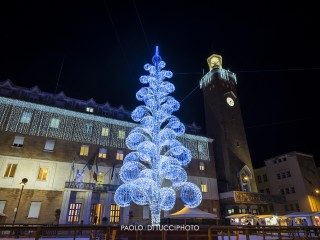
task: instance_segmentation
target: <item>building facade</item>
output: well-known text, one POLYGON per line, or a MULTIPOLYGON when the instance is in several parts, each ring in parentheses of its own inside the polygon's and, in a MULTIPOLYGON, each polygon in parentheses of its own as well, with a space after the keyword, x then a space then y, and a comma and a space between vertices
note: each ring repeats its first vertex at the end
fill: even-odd
MULTIPOLYGON (((278 194, 286 197, 286 202, 280 206, 276 207, 275 212, 279 214, 285 214, 293 212, 316 212, 320 211, 320 191, 320 180, 313 156, 312 155, 298 152, 290 152, 285 154, 281 155, 265 160, 265 167, 257 169, 255 169, 255 173, 258 190, 260 193, 278 194)), ((265 213, 273 211, 265 209, 265 213)))
MULTIPOLYGON (((130 112, 121 107, 113 108, 108 103, 100 105, 92 99, 85 101, 69 98, 62 92, 58 94, 52 94, 43 92, 37 87, 29 89, 13 85, 10 80, 0 83, 0 211, 7 215, 5 223, 38 224, 56 223, 67 224, 90 224, 113 223, 117 224, 140 223, 146 223, 150 219, 148 208, 139 206, 133 204, 129 207, 121 208, 114 203, 113 196, 115 191, 121 182, 118 173, 124 158, 130 151, 126 148, 125 139, 131 129, 138 126, 130 121, 130 112), (22 190, 19 184, 24 177, 29 180, 22 190), (21 196, 21 202, 17 210, 19 196, 21 196)), ((192 160, 186 169, 188 173, 188 181, 193 182, 202 190, 203 200, 199 208, 212 213, 219 213, 219 200, 216 175, 212 149, 212 139, 194 134, 185 133, 179 140, 192 152, 192 160)), ((183 205, 179 198, 172 212, 182 209, 183 205)), ((197 128, 189 127, 194 132, 197 128)))

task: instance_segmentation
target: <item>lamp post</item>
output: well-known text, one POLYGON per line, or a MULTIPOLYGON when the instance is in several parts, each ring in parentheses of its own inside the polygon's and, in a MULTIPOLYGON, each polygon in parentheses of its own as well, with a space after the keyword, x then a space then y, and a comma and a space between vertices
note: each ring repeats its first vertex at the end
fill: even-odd
POLYGON ((20 192, 19 200, 18 201, 18 205, 17 205, 14 217, 12 225, 16 224, 15 223, 16 218, 17 214, 21 199, 22 194, 24 187, 28 181, 28 180, 27 178, 23 178, 20 184, 22 188, 20 192))

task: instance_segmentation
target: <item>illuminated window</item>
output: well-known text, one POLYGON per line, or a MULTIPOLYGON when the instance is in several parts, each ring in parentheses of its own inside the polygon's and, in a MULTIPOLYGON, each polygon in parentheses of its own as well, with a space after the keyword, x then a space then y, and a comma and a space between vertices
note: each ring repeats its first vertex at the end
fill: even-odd
POLYGON ((71 203, 69 206, 68 216, 68 220, 66 221, 71 222, 79 222, 79 218, 81 210, 81 203, 71 203))
POLYGON ((102 128, 101 136, 108 136, 109 134, 109 128, 102 128))
POLYGON ((205 170, 205 167, 204 162, 199 162, 199 168, 201 171, 205 170))
POLYGON ((124 151, 122 150, 117 150, 116 159, 117 160, 123 160, 124 156, 124 151))
POLYGON ((85 134, 91 134, 92 133, 93 125, 92 123, 87 123, 85 124, 84 125, 84 129, 83 129, 85 134))
POLYGON ((125 139, 125 131, 121 130, 119 130, 118 134, 118 138, 121 139, 125 139))
POLYGON ((111 204, 110 209, 110 222, 116 223, 120 221, 120 206, 119 206, 115 204, 111 204))
POLYGON ((233 214, 234 213, 234 209, 228 209, 228 214, 233 214))
POLYGON ((39 171, 38 178, 36 179, 43 181, 45 181, 47 178, 48 168, 40 168, 39 171))
POLYGON ((89 148, 89 146, 87 145, 82 145, 80 151, 80 156, 88 156, 89 148))
POLYGON ((203 192, 207 192, 207 184, 205 183, 201 183, 201 191, 203 192))
POLYGON ((101 148, 99 149, 99 153, 98 157, 101 158, 106 158, 107 156, 107 149, 103 148, 101 148))
POLYGON ((30 123, 32 115, 32 113, 30 112, 23 112, 23 113, 20 120, 21 123, 30 123))
POLYGON ((52 118, 50 123, 50 127, 53 128, 59 128, 60 120, 61 119, 53 118, 52 118))
POLYGON ((24 139, 24 137, 19 136, 15 136, 15 138, 12 146, 17 147, 23 147, 24 139))
POLYGON ((86 107, 86 112, 88 112, 93 113, 94 111, 94 109, 90 107, 86 107))
POLYGON ((44 146, 44 151, 51 151, 52 152, 54 150, 55 140, 46 140, 45 147, 44 146))
POLYGON ((4 177, 14 177, 17 166, 17 164, 7 164, 7 167, 5 172, 4 177))
POLYGON ((29 208, 28 218, 39 218, 39 215, 41 206, 41 202, 31 202, 30 209, 29 208))

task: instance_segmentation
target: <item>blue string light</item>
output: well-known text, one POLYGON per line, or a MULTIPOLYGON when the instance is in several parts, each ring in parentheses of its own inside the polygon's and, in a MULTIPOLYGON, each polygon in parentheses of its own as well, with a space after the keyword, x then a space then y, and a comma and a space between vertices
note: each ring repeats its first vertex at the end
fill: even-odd
POLYGON ((172 77, 172 72, 163 70, 165 63, 160 57, 158 47, 156 47, 155 54, 152 59, 153 65, 149 64, 144 65, 144 69, 149 72, 149 76, 141 76, 139 81, 143 84, 149 84, 149 87, 142 87, 136 94, 136 98, 146 104, 137 107, 132 113, 132 119, 137 122, 140 122, 140 126, 133 129, 129 134, 126 140, 126 145, 132 152, 125 157, 123 165, 120 170, 120 177, 123 183, 117 190, 114 198, 116 203, 122 207, 129 206, 131 201, 139 205, 149 205, 151 213, 151 224, 154 226, 160 225, 160 218, 161 210, 168 211, 174 207, 176 198, 176 191, 180 191, 180 196, 185 205, 193 208, 199 205, 202 200, 202 195, 200 189, 194 184, 187 181, 187 174, 183 167, 187 165, 191 160, 191 151, 175 138, 182 136, 185 131, 185 127, 177 117, 170 115, 180 108, 180 103, 168 94, 174 92, 175 88, 173 84, 164 80, 172 77), (162 187, 165 180, 171 182, 170 186, 162 187))

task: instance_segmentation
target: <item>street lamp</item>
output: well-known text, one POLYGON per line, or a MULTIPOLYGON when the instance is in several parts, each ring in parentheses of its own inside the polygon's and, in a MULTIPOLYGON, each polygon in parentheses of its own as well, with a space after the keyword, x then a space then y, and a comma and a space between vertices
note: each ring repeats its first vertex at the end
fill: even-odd
POLYGON ((16 209, 13 222, 12 225, 16 224, 15 223, 16 218, 18 210, 20 203, 21 198, 24 187, 28 181, 28 180, 27 178, 23 178, 20 184, 22 188, 20 194, 17 207, 16 208, 16 209))

